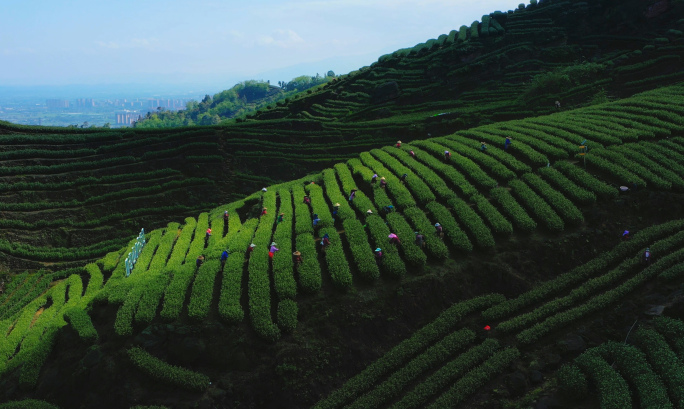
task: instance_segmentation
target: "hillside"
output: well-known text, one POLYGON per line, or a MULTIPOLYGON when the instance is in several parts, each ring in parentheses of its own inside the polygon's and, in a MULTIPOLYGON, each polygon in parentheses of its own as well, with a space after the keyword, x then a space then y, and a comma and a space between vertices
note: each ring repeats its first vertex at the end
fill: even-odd
POLYGON ((681 2, 546 1, 506 13, 497 13, 432 41, 382 57, 376 63, 239 121, 223 125, 166 129, 98 130, 16 126, 0 122, 0 212, 0 407, 337 408, 683 408, 684 397, 682 273, 684 269, 684 87, 681 62, 684 9, 681 2), (219 257, 230 250, 224 266, 219 257), (401 243, 389 243, 393 232, 401 243))
MULTIPOLYGON (((599 349, 579 356, 585 347, 616 338, 635 316, 640 323, 639 338, 668 336, 648 333, 650 319, 639 315, 654 301, 671 306, 665 312, 680 319, 677 299, 669 295, 681 280, 683 246, 681 196, 684 189, 683 84, 615 102, 540 117, 483 126, 442 137, 376 149, 303 180, 274 185, 238 201, 149 233, 131 276, 125 277, 126 247, 93 264, 48 278, 56 283, 45 292, 45 278, 35 275, 17 276, 2 301, 0 324, 7 334, 1 341, 4 400, 39 397, 62 407, 97 404, 113 379, 126 379, 104 407, 129 407, 139 403, 183 407, 199 404, 222 407, 414 407, 480 406, 486 401, 500 405, 547 396, 563 407, 574 407, 552 381, 530 384, 533 375, 551 380, 562 362, 577 363, 563 370, 581 382, 594 382, 594 371, 603 370, 595 355, 638 354, 632 350, 599 349), (586 172, 576 146, 587 139, 586 172), (650 247, 654 262, 642 263, 643 248, 650 247), (304 263, 295 266, 290 252, 300 250, 304 263), (444 239, 433 233, 435 221, 444 226, 444 239), (425 235, 425 246, 415 245, 415 230, 425 235), (388 233, 396 232, 402 244, 388 244, 388 233), (225 248, 231 251, 224 268, 218 258, 225 248), (386 179, 386 187, 372 181, 374 171, 386 179), (279 248, 270 262, 268 251, 273 240, 279 248), (384 256, 377 263, 372 249, 381 246, 384 256), (327 233, 331 244, 324 249, 318 242, 327 233), (630 192, 619 196, 619 184, 631 186, 630 192), (505 135, 513 138, 510 148, 503 150, 505 135), (205 254, 204 264, 196 269, 195 258, 205 254), (345 198, 353 187, 358 190, 353 201, 345 198), (334 218, 330 210, 335 201, 341 204, 334 218), (624 229, 631 230, 631 239, 620 238, 624 229), (595 130, 597 116, 603 124, 600 133, 595 130), (479 150, 482 140, 490 144, 486 151, 479 150), (231 215, 225 230, 223 212, 231 215), (205 229, 213 232, 205 246, 205 229), (397 211, 381 210, 392 203, 397 211), (312 212, 320 218, 314 227, 312 212)), ((667 402, 681 390, 666 377, 657 396, 647 398, 667 402)), ((599 399, 612 388, 598 377, 599 399)), ((623 379, 621 401, 632 398, 623 379)), ((631 377, 630 372, 616 372, 612 377, 631 377)), ((650 346, 639 343, 649 357, 650 346)))
MULTIPOLYGON (((13 269, 48 267, 54 271, 67 260, 92 260, 119 246, 142 226, 154 228, 236 198, 270 184, 298 178, 356 156, 360 152, 395 142, 449 134, 472 126, 553 113, 557 99, 563 110, 614 100, 682 79, 682 2, 665 3, 596 1, 590 2, 547 1, 508 13, 493 13, 459 31, 380 58, 378 62, 256 112, 253 116, 216 127, 187 127, 170 129, 80 130, 0 124, 0 133, 15 135, 3 147, 2 164, 14 170, 3 175, 5 207, 13 215, 0 227, 15 244, 2 246, 0 265, 13 269), (112 196, 103 196, 102 187, 84 180, 85 173, 109 173, 112 169, 136 175, 140 182, 130 183, 114 178, 112 196), (173 195, 145 190, 151 183, 165 185, 164 192, 190 186, 191 195, 173 195), (48 168, 66 161, 91 161, 87 167, 48 168), (34 146, 45 142, 36 135, 67 135, 50 140, 50 147, 34 146), (98 147, 118 140, 127 144, 116 148, 98 147), (65 248, 80 256, 61 258, 65 248), (191 148, 188 161, 179 160, 186 155, 184 146, 191 148), (24 176, 20 166, 35 169, 24 176), (152 169, 167 173, 141 175, 152 169), (57 153, 36 152, 51 149, 61 151, 57 153), (120 161, 129 165, 111 167, 120 161), (190 181, 188 177, 210 179, 190 181)), ((223 104, 232 101, 223 92, 206 101, 204 115, 217 115, 223 104)))

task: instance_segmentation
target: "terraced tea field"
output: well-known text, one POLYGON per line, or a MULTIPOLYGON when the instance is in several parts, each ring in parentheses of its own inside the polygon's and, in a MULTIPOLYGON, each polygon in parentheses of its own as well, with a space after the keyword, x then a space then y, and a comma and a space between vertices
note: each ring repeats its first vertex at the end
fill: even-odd
MULTIPOLYGON (((301 303, 310 303, 313 297, 331 298, 369 286, 380 286, 421 274, 432 266, 497 249, 509 241, 537 234, 553 236, 582 227, 587 208, 617 199, 620 185, 657 192, 681 192, 684 185, 683 99, 684 86, 677 85, 611 103, 530 119, 487 125, 445 136, 375 149, 307 178, 270 186, 243 199, 150 232, 130 276, 126 278, 124 262, 132 242, 95 263, 50 275, 22 274, 10 282, 0 301, 0 375, 17 376, 21 386, 32 388, 53 348, 58 330, 68 324, 86 345, 100 342, 102 323, 94 325, 88 312, 111 307, 117 312, 106 337, 125 340, 153 322, 221 320, 226 325, 247 324, 263 341, 274 342, 298 330, 301 303), (585 157, 579 155, 578 144, 590 147, 585 157), (295 263, 291 252, 301 253, 302 263, 295 263), (224 263, 218 258, 225 248, 230 252, 224 263), (394 245, 388 237, 393 232, 400 241, 394 245), (506 137, 513 142, 504 150, 506 137)), ((464 403, 483 386, 522 358, 521 351, 547 341, 580 321, 618 303, 649 284, 681 279, 684 237, 682 219, 642 230, 608 251, 512 299, 496 294, 459 302, 322 400, 314 407, 445 407, 464 403), (657 257, 653 263, 644 264, 641 255, 647 246, 657 257), (492 330, 481 333, 484 324, 492 330)), ((635 359, 642 366, 671 350, 657 353, 645 340, 661 336, 643 328, 637 334, 647 358, 633 348, 608 344, 577 358, 576 365, 562 370, 570 386, 596 379, 601 400, 618 393, 620 403, 628 397, 617 374, 605 379, 597 373, 608 370, 600 357, 616 357, 621 375, 638 388, 637 395, 666 406, 680 395, 676 380, 667 378, 652 391, 640 385, 651 379, 636 367, 620 369, 620 359, 635 359)), ((147 377, 192 391, 205 390, 216 373, 175 366, 137 346, 126 349, 131 363, 147 377)), ((671 367, 653 364, 658 372, 673 371, 671 367)))
POLYGON ((38 269, 54 263, 65 265, 82 265, 83 260, 94 259, 125 244, 129 235, 147 221, 153 221, 161 215, 182 218, 218 201, 219 195, 216 183, 224 158, 213 156, 218 148, 217 138, 210 133, 196 131, 169 135, 149 135, 140 139, 122 132, 101 132, 64 135, 58 134, 15 134, 10 132, 0 135, 0 140, 6 152, 0 153, 2 168, 0 175, 0 209, 2 213, 0 251, 2 263, 14 269, 38 269))

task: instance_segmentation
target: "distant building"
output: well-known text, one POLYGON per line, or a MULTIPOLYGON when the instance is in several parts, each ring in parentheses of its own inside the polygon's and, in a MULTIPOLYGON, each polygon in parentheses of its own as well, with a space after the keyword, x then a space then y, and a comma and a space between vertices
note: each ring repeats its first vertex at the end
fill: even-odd
POLYGON ((77 99, 77 106, 80 107, 94 107, 95 105, 95 103, 93 99, 89 98, 80 98, 82 99, 77 99))
POLYGON ((51 109, 69 108, 70 105, 68 100, 56 99, 47 99, 46 102, 47 107, 51 109))
POLYGON ((123 112, 116 113, 116 125, 131 125, 142 118, 141 114, 138 112, 125 111, 123 112))
POLYGON ((166 109, 172 110, 185 109, 186 100, 178 99, 148 99, 148 107, 151 111, 155 110, 159 107, 162 107, 166 109))

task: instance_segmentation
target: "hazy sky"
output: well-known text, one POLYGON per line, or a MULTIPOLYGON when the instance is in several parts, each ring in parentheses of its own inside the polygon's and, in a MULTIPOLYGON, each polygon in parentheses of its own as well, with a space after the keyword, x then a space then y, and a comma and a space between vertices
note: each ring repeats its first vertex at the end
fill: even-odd
POLYGON ((514 9, 520 1, 502 0, 475 1, 469 0, 251 0, 183 0, 129 0, 107 1, 83 0, 2 0, 0 15, 0 86, 122 83, 197 84, 229 87, 243 79, 289 80, 296 75, 321 73, 332 70, 340 74, 371 64, 381 55, 437 37, 494 11, 514 9))

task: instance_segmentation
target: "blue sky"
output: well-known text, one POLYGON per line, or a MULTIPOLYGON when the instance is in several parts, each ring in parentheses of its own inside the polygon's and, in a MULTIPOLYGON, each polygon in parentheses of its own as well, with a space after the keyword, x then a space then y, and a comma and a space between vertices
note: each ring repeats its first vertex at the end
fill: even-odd
POLYGON ((371 64, 381 55, 437 37, 494 11, 514 9, 520 1, 496 0, 478 2, 470 0, 283 0, 222 1, 132 0, 105 1, 85 0, 2 0, 0 19, 0 86, 21 85, 118 84, 128 83, 195 84, 223 89, 245 79, 288 80, 297 75, 321 73, 332 70, 340 74, 371 64))

